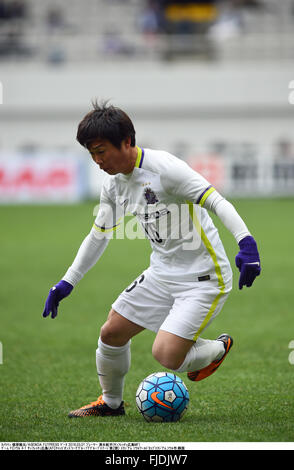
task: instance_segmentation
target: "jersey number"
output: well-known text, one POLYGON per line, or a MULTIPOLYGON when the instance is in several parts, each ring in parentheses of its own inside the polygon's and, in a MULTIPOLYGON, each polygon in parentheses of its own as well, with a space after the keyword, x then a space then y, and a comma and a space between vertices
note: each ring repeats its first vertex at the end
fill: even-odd
POLYGON ((143 273, 140 278, 138 279, 140 280, 135 280, 134 283, 125 290, 126 292, 130 292, 136 287, 139 282, 140 285, 143 281, 145 277, 143 273))
POLYGON ((162 243, 163 240, 161 239, 159 233, 154 229, 156 228, 152 227, 149 223, 148 229, 146 225, 144 225, 144 229, 146 233, 148 238, 153 242, 162 243))

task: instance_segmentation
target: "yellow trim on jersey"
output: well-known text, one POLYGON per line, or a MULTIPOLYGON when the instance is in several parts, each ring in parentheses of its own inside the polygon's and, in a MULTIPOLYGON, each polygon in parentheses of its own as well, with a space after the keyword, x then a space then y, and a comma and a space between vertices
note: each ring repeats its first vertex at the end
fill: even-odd
POLYGON ((221 297, 225 294, 225 284, 222 276, 221 269, 218 262, 216 254, 200 223, 197 216, 195 211, 194 204, 190 201, 186 201, 188 205, 189 209, 189 213, 195 227, 212 259, 214 264, 220 290, 219 294, 215 298, 208 312, 199 329, 192 340, 196 341, 199 336, 210 320, 214 313, 221 297))
POLYGON ((139 168, 142 156, 142 149, 140 147, 136 146, 137 147, 137 151, 138 151, 136 160, 135 165, 136 168, 139 168))
POLYGON ((221 289, 218 295, 217 295, 212 304, 208 312, 199 329, 196 333, 194 337, 193 336, 193 341, 197 341, 198 338, 204 329, 207 325, 214 313, 220 300, 224 294, 225 292, 222 290, 221 289))
POLYGON ((199 203, 199 204, 202 208, 206 200, 211 193, 215 191, 215 189, 216 188, 212 187, 207 191, 206 191, 200 200, 199 203))
POLYGON ((120 224, 115 225, 114 227, 108 228, 101 227, 97 226, 94 222, 93 227, 94 228, 99 232, 107 233, 113 231, 117 230, 117 228, 118 228, 120 224))

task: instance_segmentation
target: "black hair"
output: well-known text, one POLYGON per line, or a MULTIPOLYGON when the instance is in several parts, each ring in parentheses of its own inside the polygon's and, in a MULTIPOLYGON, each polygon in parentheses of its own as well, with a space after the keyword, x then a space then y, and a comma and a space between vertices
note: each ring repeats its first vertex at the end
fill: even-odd
POLYGON ((123 140, 129 137, 131 138, 131 145, 133 148, 136 144, 135 135, 135 130, 132 121, 126 113, 120 109, 112 105, 108 105, 106 101, 100 104, 96 101, 92 103, 94 109, 87 114, 78 125, 77 140, 81 145, 87 148, 91 142, 97 139, 104 139, 110 141, 112 145, 120 149, 123 140))

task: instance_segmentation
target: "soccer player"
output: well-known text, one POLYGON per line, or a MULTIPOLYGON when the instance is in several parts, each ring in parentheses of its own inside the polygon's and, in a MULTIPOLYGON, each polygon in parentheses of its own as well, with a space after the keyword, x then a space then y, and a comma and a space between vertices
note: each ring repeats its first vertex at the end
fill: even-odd
POLYGON ((122 221, 125 214, 130 213, 136 216, 150 241, 152 249, 149 267, 127 288, 116 299, 100 332, 96 354, 97 371, 102 391, 101 396, 95 401, 69 413, 69 417, 78 417, 91 415, 112 416, 125 414, 123 398, 124 380, 130 366, 130 354, 131 338, 146 328, 156 333, 152 349, 153 356, 164 367, 179 373, 187 372, 188 378, 193 381, 202 380, 215 372, 227 355, 233 343, 232 337, 227 334, 222 334, 214 340, 203 339, 201 335, 222 308, 232 288, 232 271, 222 243, 208 211, 216 214, 238 243, 240 249, 236 257, 236 264, 240 272, 239 288, 251 286, 254 280, 260 273, 260 260, 256 242, 244 222, 231 203, 221 196, 209 182, 180 159, 164 151, 141 148, 136 145, 134 125, 125 112, 111 105, 94 103, 94 108, 83 119, 78 126, 77 141, 88 150, 95 163, 108 174, 103 184, 98 214, 90 232, 82 243, 72 264, 68 269, 60 282, 50 289, 43 313, 44 317, 57 315, 59 302, 70 294, 72 290, 103 253, 113 233, 122 221))

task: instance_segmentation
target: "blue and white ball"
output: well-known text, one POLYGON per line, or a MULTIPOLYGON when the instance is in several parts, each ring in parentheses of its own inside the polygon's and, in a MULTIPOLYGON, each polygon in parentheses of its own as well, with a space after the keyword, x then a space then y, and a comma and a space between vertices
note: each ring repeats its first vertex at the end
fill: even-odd
POLYGON ((174 422, 180 420, 186 411, 189 403, 189 394, 186 386, 183 381, 179 377, 172 373, 166 372, 158 372, 150 375, 141 382, 136 393, 136 404, 139 411, 142 414, 146 421, 157 422, 174 422))

